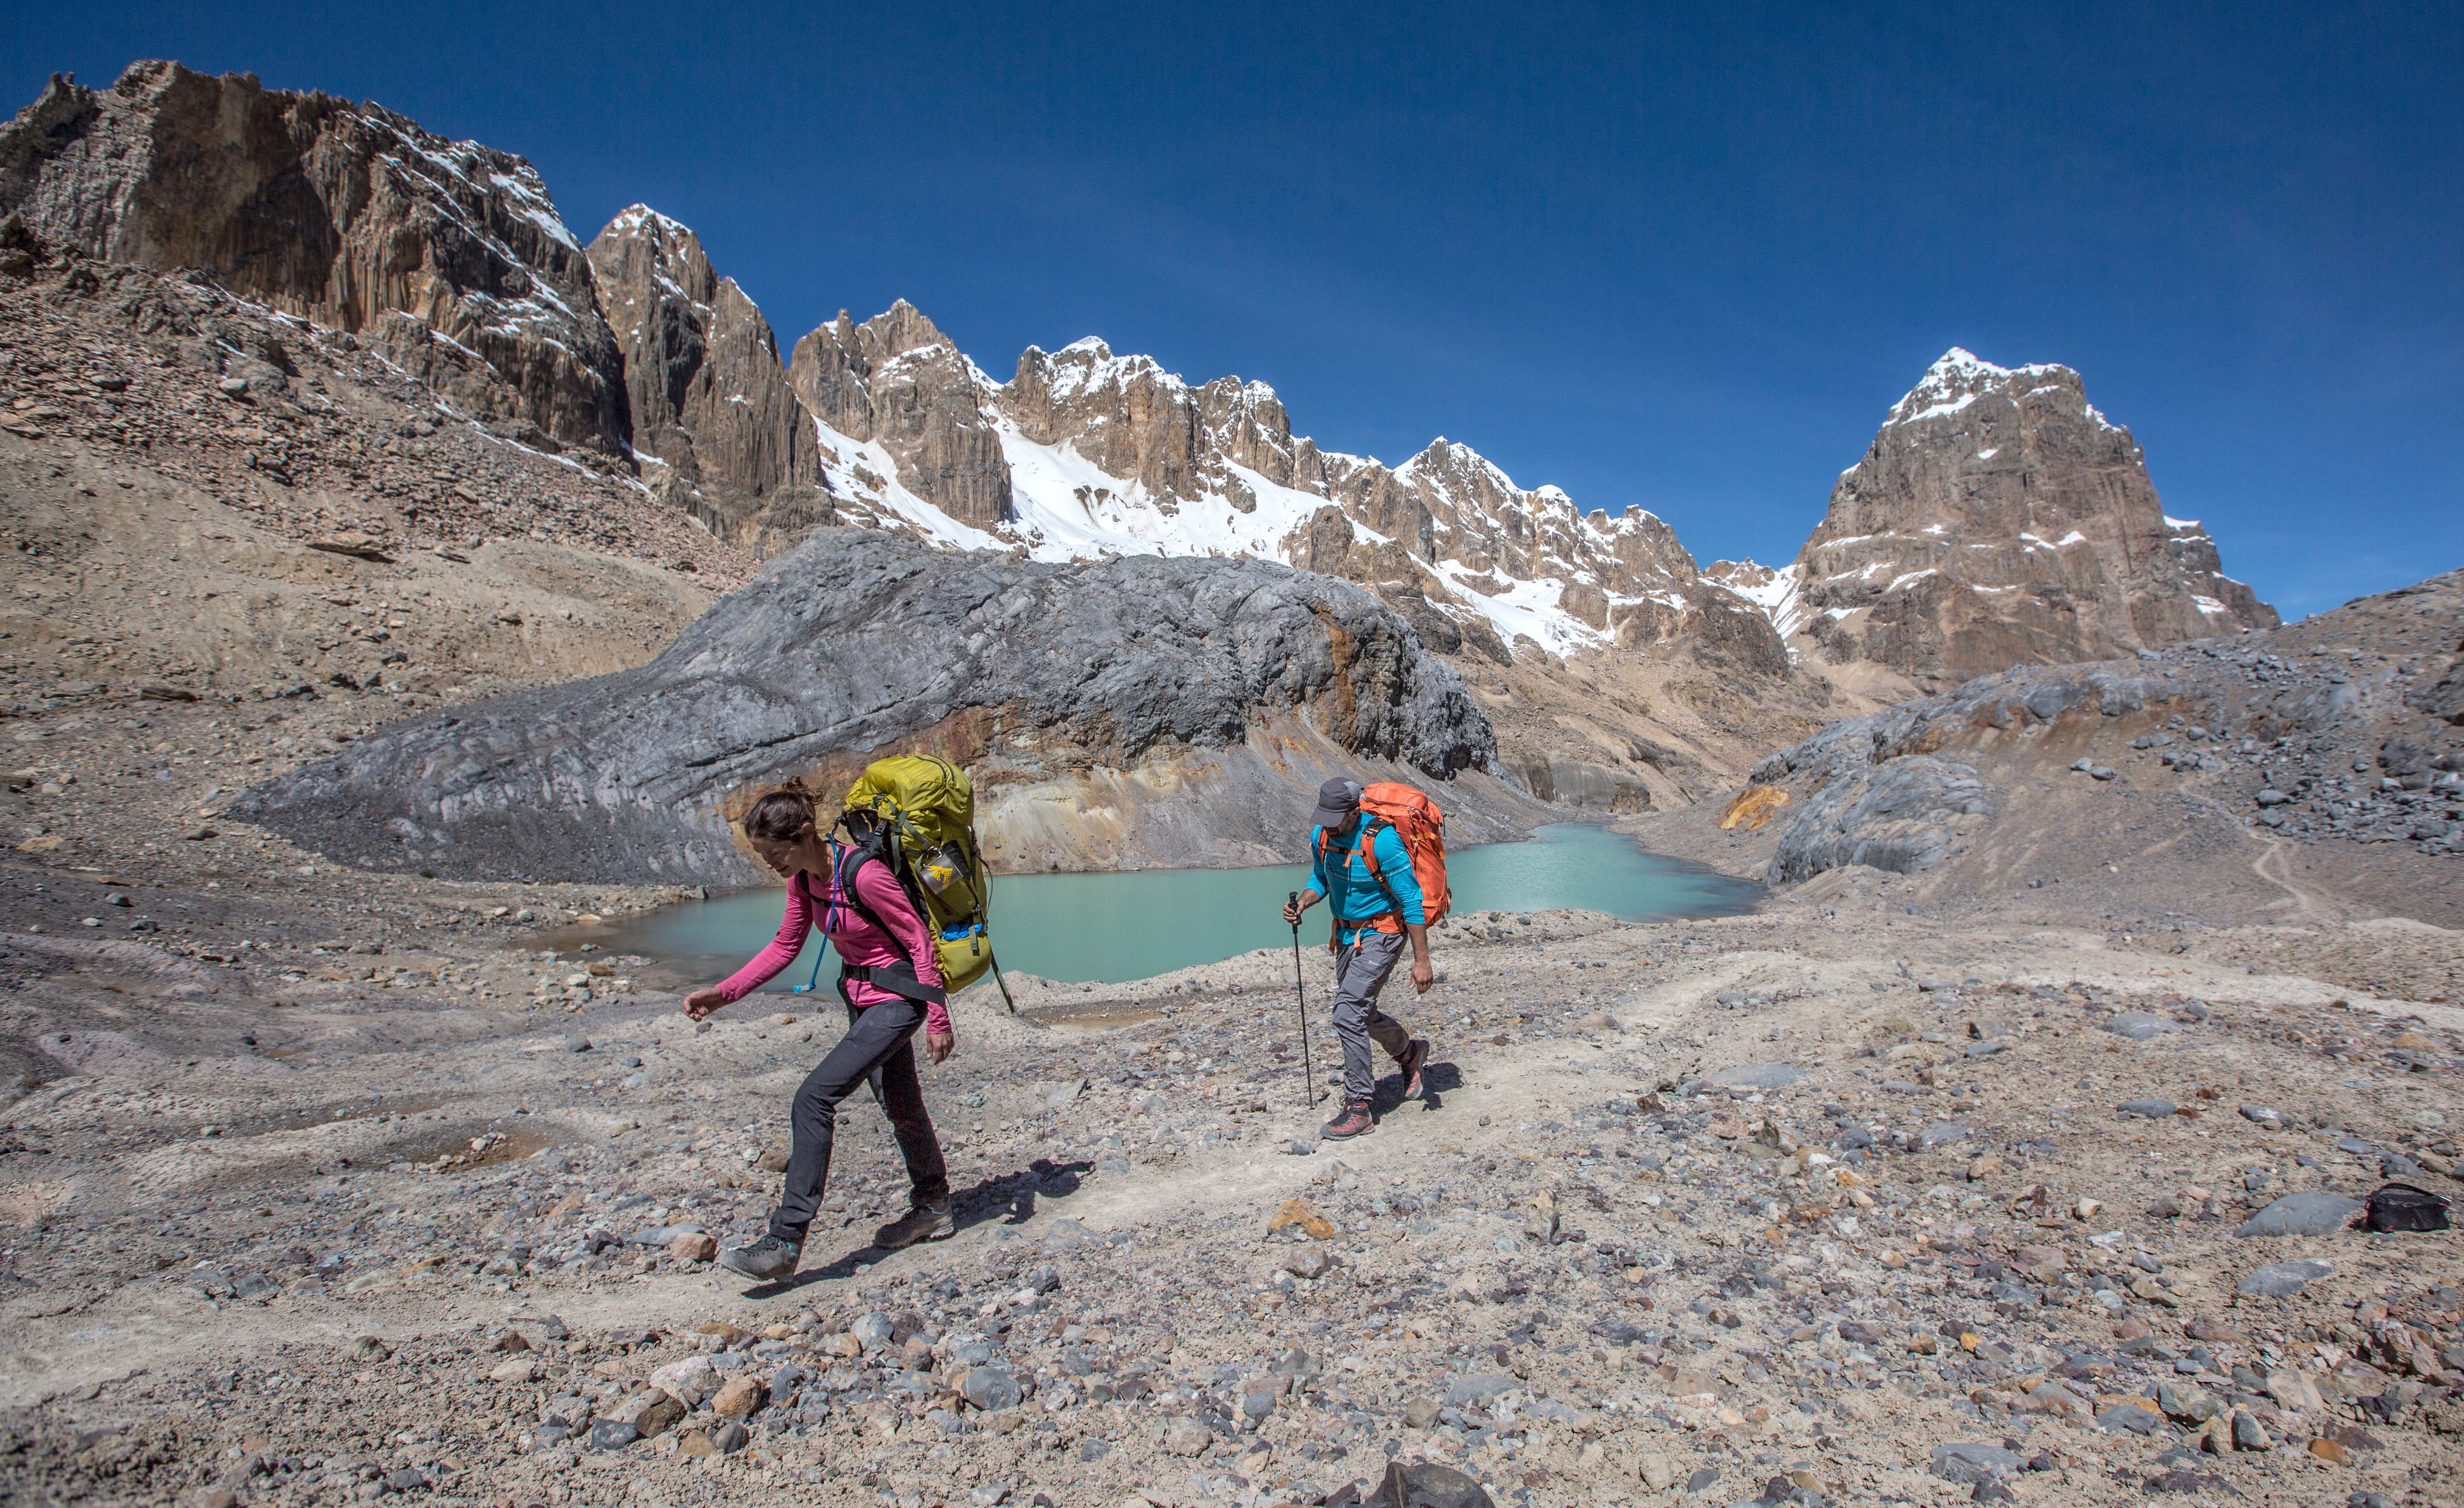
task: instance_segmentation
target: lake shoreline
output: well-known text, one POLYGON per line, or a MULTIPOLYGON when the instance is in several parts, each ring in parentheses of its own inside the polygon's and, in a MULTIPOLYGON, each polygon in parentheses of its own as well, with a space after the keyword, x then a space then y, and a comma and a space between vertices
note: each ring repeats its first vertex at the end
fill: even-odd
MULTIPOLYGON (((1304 865, 1287 864, 1226 869, 1148 870, 1007 877, 993 886, 992 933, 1005 971, 1076 984, 1127 985, 1281 945, 1288 934, 1276 913, 1286 894, 1308 884, 1304 865)), ((1585 909, 1628 922, 1707 918, 1749 913, 1762 899, 1761 888, 1696 863, 1661 857, 1602 824, 1570 823, 1543 826, 1521 842, 1479 845, 1450 854, 1450 877, 1458 908, 1507 913, 1585 909)), ((631 967, 637 978, 677 988, 731 973, 776 932, 783 885, 718 893, 533 938, 533 944, 646 960, 631 967)), ((798 960, 764 988, 776 995, 817 982, 818 943, 809 939, 798 960)), ((1322 942, 1324 912, 1303 927, 1322 942)))

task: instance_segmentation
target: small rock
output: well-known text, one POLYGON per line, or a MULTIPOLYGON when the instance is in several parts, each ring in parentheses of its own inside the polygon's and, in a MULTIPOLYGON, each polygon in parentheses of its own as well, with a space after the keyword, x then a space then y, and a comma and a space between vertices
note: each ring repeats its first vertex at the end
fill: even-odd
POLYGON ((1794 1082, 1804 1076, 1792 1063, 1772 1062, 1731 1067, 1706 1076, 1705 1082, 1730 1088, 1766 1089, 1783 1087, 1794 1082))
POLYGON ((1496 1397, 1522 1388, 1522 1383, 1509 1375, 1495 1373, 1477 1373, 1459 1377, 1449 1386, 1445 1401, 1451 1407, 1485 1406, 1496 1397))
POLYGON ((593 1422, 588 1438, 589 1449, 596 1451, 610 1451, 621 1450, 636 1441, 640 1436, 632 1425, 619 1420, 602 1419, 593 1422))
POLYGON ((2255 1124, 2273 1128, 2279 1128, 2287 1124, 2287 1118, 2281 1110, 2272 1106, 2254 1104, 2241 1104, 2238 1111, 2243 1118, 2255 1124))
POLYGON ((2348 1453, 2343 1446, 2334 1440, 2321 1437, 2308 1441, 2307 1449, 2311 1454, 2331 1464, 2342 1465, 2348 1463, 2348 1453))
POLYGON ((2145 1040, 2178 1029, 2177 1023, 2165 1016, 2144 1012, 2122 1012, 2105 1023, 2105 1031, 2135 1040, 2145 1040))
POLYGON ((1645 1453, 1638 1460, 1638 1475, 1647 1489, 1655 1492, 1663 1491, 1676 1481, 1676 1468, 1667 1455, 1659 1453, 1645 1453))
POLYGON ((1173 1416, 1166 1422, 1161 1442, 1163 1449, 1171 1454, 1186 1457, 1198 1455, 1211 1444, 1212 1435, 1206 1429, 1188 1416, 1173 1416))
POLYGON ((2025 1466, 2025 1458, 2016 1452, 1987 1444, 1955 1442, 1937 1447, 1932 1451, 1932 1471, 1941 1479, 1964 1485, 1973 1485, 1993 1480, 2017 1472, 2025 1466))
POLYGON ((500 1384, 525 1384, 536 1380, 539 1373, 539 1365, 536 1358, 528 1354, 519 1354, 501 1363, 489 1373, 492 1380, 500 1384))
POLYGON ((973 1408, 989 1412, 1017 1407, 1023 1395, 1022 1387, 1014 1375, 1005 1368, 989 1366, 978 1366, 968 1369, 959 1379, 959 1392, 973 1408))
POLYGON ((2172 1101, 2161 1099, 2143 1099, 2123 1103, 2116 1108, 2122 1116, 2154 1120, 2168 1118, 2176 1113, 2177 1107, 2172 1101))
POLYGON ((2099 1427, 2111 1431, 2123 1431, 2143 1435, 2152 1433, 2162 1423, 2160 1416, 2152 1410, 2135 1404, 2121 1404, 2101 1410, 2094 1416, 2099 1427))
POLYGON ((667 1256, 671 1260, 682 1263, 699 1263, 713 1261, 716 1255, 716 1243, 714 1237, 706 1234, 686 1233, 675 1235, 667 1246, 667 1256))
POLYGON ((1425 1395, 1418 1395, 1406 1401, 1401 1414, 1407 1427, 1417 1430, 1426 1430, 1436 1422, 1441 1407, 1436 1400, 1425 1395))
POLYGON ((2331 1234, 2343 1228, 2352 1215, 2364 1208, 2361 1201, 2326 1191, 2306 1191, 2285 1195, 2265 1207, 2235 1230, 2236 1236, 2244 1238, 2331 1234))
POLYGON ((2275 1442, 2255 1415, 2247 1410, 2238 1410, 2233 1415, 2231 1429, 2233 1445, 2237 1449, 2247 1451, 2265 1451, 2273 1448, 2275 1442))
POLYGON ((740 1418, 750 1414, 762 1404, 765 1390, 760 1380, 748 1376, 738 1376, 725 1383, 710 1400, 710 1409, 726 1418, 740 1418))
POLYGON ((2243 1278, 2236 1286, 2236 1293, 2247 1296, 2286 1297, 2301 1292, 2309 1283, 2332 1275, 2331 1263, 2314 1257, 2276 1262, 2257 1268, 2243 1278))
POLYGON ((1271 1236, 1295 1227, 1311 1239, 1331 1239, 1335 1228, 1305 1199, 1294 1197, 1287 1200, 1269 1220, 1265 1233, 1271 1236))
POLYGON ((1314 1280, 1325 1277, 1335 1265, 1333 1257, 1322 1248, 1311 1246, 1294 1252, 1284 1264, 1287 1271, 1299 1278, 1314 1280))
POLYGON ((889 1344, 894 1324, 886 1313, 875 1311, 862 1316, 851 1323, 849 1332, 861 1345, 868 1349, 889 1344))
POLYGON ((1372 1501, 1394 1504, 1401 1508, 1494 1508, 1494 1500, 1476 1479, 1461 1472, 1431 1461, 1390 1461, 1380 1497, 1372 1501))
POLYGON ((353 1342, 350 1350, 352 1357, 356 1360, 363 1362, 382 1362, 389 1359, 392 1353, 381 1340, 372 1336, 361 1336, 353 1342))

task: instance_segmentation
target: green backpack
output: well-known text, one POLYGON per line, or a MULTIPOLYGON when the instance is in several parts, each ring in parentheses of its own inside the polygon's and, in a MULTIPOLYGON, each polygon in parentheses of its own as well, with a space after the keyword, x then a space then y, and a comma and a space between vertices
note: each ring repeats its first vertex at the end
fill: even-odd
POLYGON ((947 992, 953 994, 991 971, 1011 1012, 1016 1012, 994 954, 987 926, 990 881, 974 830, 972 783, 957 764, 935 755, 912 754, 883 758, 869 765, 848 791, 840 819, 861 850, 885 861, 933 932, 937 962, 947 992), (849 818, 870 818, 869 823, 850 821, 849 818))

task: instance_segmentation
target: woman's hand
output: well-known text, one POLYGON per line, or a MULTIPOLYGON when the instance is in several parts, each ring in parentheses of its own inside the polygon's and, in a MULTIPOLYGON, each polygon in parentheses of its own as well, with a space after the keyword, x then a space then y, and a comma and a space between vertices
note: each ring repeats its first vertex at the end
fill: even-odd
POLYGON ((691 1019, 701 1021, 726 1004, 718 987, 707 987, 688 994, 683 1003, 683 1011, 691 1019))
POLYGON ((927 1032, 926 1036, 927 1056, 930 1061, 937 1065, 947 1060, 955 1049, 955 1032, 927 1032))

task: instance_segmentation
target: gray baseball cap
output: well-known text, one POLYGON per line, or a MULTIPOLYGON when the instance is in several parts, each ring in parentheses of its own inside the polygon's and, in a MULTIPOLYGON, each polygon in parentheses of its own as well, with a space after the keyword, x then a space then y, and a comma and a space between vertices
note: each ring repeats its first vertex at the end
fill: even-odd
POLYGON ((1357 811, 1362 788, 1358 781, 1336 776, 1326 781, 1321 785, 1311 823, 1332 831, 1343 827, 1357 811))

